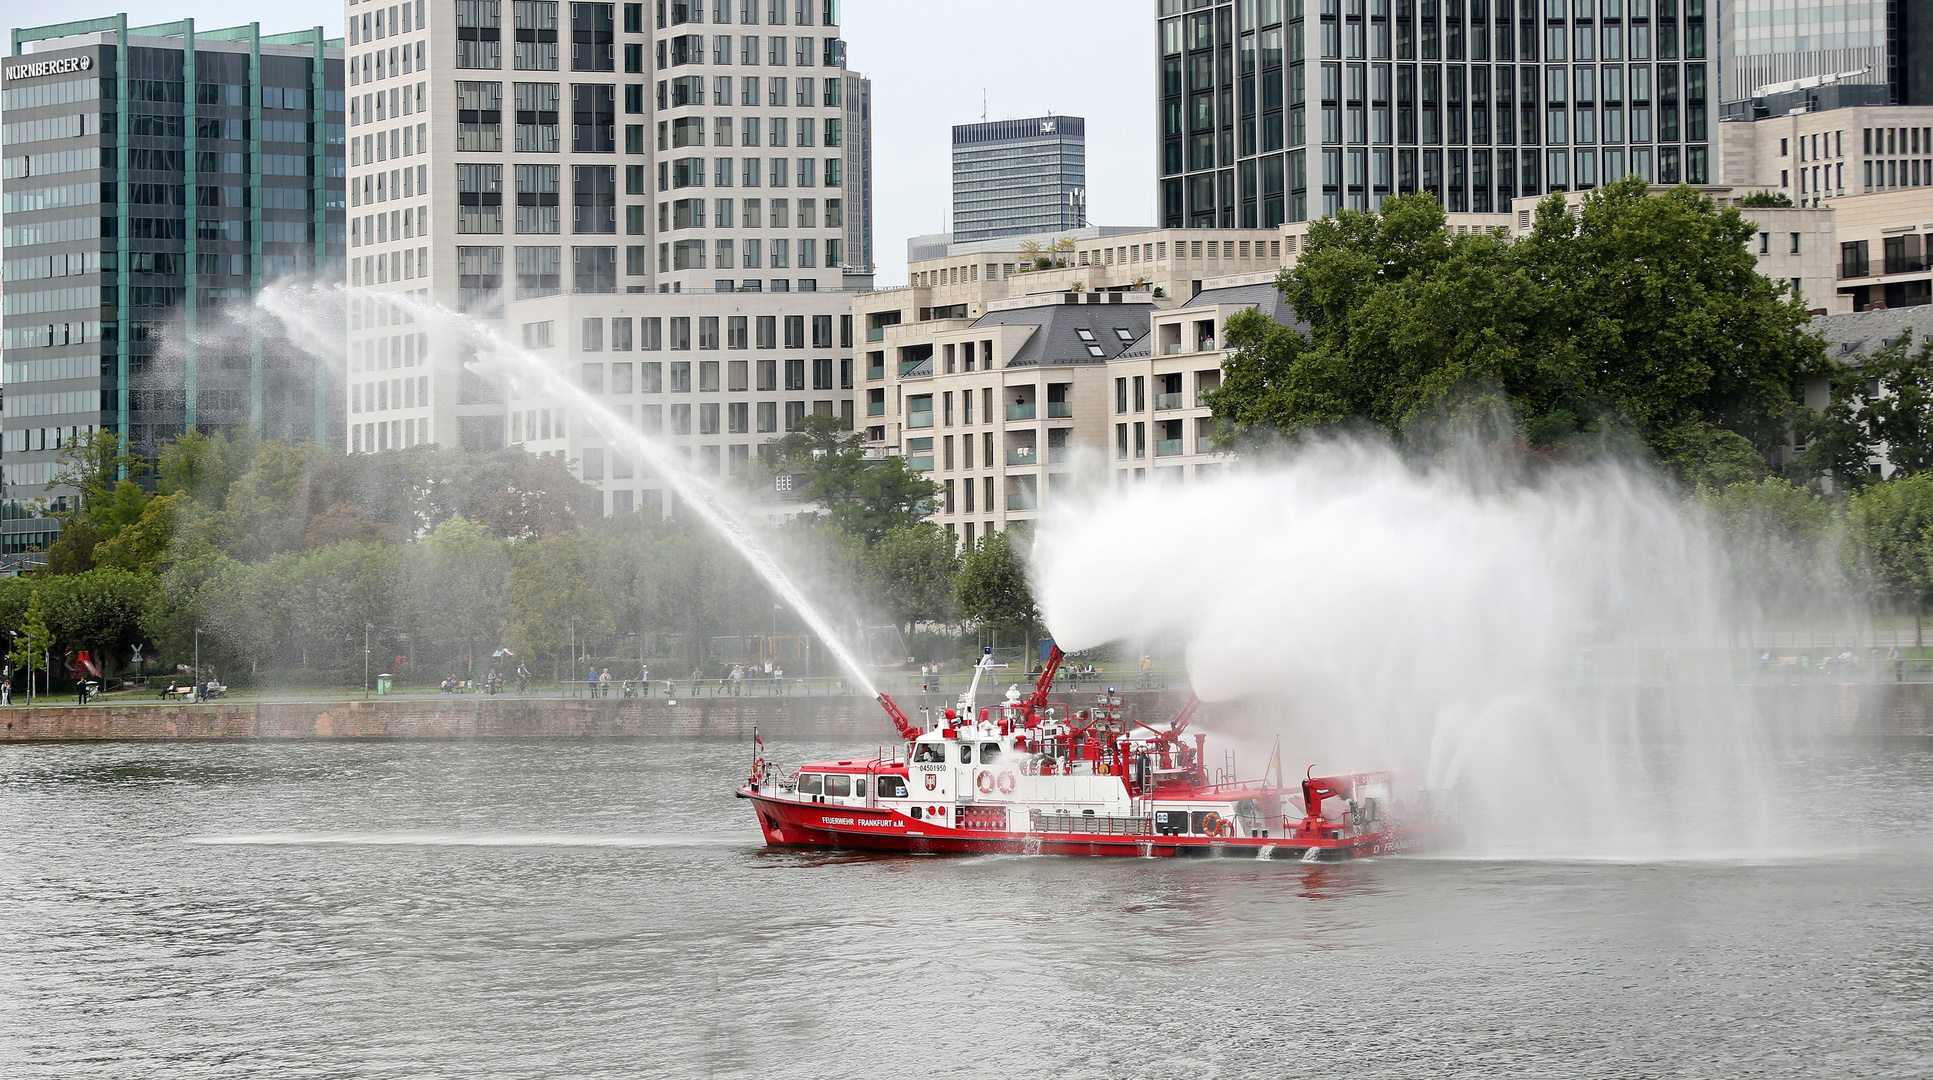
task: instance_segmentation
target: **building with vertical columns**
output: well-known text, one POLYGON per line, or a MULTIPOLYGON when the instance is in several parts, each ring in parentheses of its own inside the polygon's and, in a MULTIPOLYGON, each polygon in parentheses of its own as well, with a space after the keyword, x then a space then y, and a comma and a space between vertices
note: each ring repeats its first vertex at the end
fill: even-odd
POLYGON ((343 429, 340 377, 309 351, 290 347, 256 319, 229 319, 264 285, 284 276, 340 281, 343 268, 342 45, 316 29, 264 36, 257 25, 201 30, 192 20, 135 28, 119 15, 14 31, 0 84, 0 191, 5 193, 4 380, 11 400, 0 434, 5 459, 0 548, 9 554, 47 546, 58 527, 34 503, 68 494, 46 490, 65 442, 96 429, 120 432, 142 454, 181 432, 252 426, 271 436, 339 442, 343 429))
POLYGON ((348 452, 368 452, 432 442, 484 450, 513 444, 576 461, 581 477, 604 488, 608 513, 664 506, 663 487, 578 417, 528 386, 496 386, 464 368, 465 357, 382 301, 385 293, 411 293, 483 321, 604 401, 624 421, 668 441, 706 473, 727 474, 808 413, 852 415, 852 293, 871 286, 869 83, 846 69, 836 0, 663 0, 653 3, 582 3, 565 0, 352 0, 347 6, 350 137, 348 452))
POLYGON ((1451 212, 1493 213, 1506 209, 1513 198, 1584 188, 1631 174, 1662 184, 1714 182, 1718 39, 1703 0, 1160 0, 1158 7, 1157 200, 1160 224, 1172 228, 1271 228, 1352 208, 1374 208, 1388 195, 1428 190, 1451 212))

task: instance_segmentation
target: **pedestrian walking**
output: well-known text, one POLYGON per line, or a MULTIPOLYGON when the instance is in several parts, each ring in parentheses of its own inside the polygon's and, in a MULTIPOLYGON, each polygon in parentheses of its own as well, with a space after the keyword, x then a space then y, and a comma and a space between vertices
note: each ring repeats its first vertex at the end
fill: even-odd
POLYGON ((736 697, 741 696, 745 677, 743 665, 734 665, 731 674, 731 696, 736 697))
POLYGON ((598 680, 600 697, 609 698, 611 686, 611 674, 609 668, 605 668, 600 674, 598 680))
POLYGON ((649 669, 647 664, 641 663, 639 671, 639 682, 642 688, 642 692, 643 696, 648 698, 650 694, 649 669))
POLYGON ((587 671, 586 679, 587 689, 587 695, 595 698, 597 689, 597 680, 598 674, 597 669, 592 668, 587 671))
POLYGON ((1904 663, 1903 658, 1895 645, 1888 652, 1888 659, 1893 666, 1897 682, 1903 682, 1903 673, 1904 663))
POLYGON ((775 695, 784 695, 784 675, 782 667, 774 665, 773 671, 774 675, 773 684, 775 695))
POLYGON ((695 667, 691 674, 692 684, 691 694, 696 697, 700 692, 703 682, 702 668, 695 667))

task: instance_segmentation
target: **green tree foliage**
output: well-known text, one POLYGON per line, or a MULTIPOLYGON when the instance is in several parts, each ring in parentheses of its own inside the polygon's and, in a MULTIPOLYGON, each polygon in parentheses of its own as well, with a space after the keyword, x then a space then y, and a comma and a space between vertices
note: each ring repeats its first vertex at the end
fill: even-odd
POLYGON ((440 524, 428 537, 408 550, 404 568, 408 582, 409 618, 425 656, 467 658, 463 673, 471 677, 485 673, 489 653, 502 642, 510 559, 504 545, 488 537, 479 525, 457 516, 440 524))
POLYGON ((773 443, 777 468, 802 474, 796 489, 801 500, 819 505, 836 525, 870 543, 877 543, 895 528, 915 524, 931 513, 941 487, 907 465, 903 457, 871 458, 843 418, 811 415, 773 443))
POLYGON ((870 548, 864 565, 871 593, 903 633, 910 635, 919 622, 950 623, 955 608, 952 585, 962 563, 953 535, 933 524, 923 523, 895 526, 870 548))
POLYGON ((1828 405, 1821 411, 1802 413, 1798 426, 1809 447, 1791 466, 1790 473, 1798 478, 1829 477, 1837 488, 1853 489, 1877 480, 1871 468, 1883 453, 1898 475, 1911 475, 1933 469, 1933 340, 1913 350, 1910 330, 1869 356, 1830 362, 1828 405))
POLYGON ((1736 199, 1735 205, 1744 208, 1791 208, 1794 204, 1790 196, 1781 191, 1762 190, 1749 193, 1736 199))
POLYGON ((1745 245, 1756 227, 1732 208, 1721 209, 1688 187, 1652 196, 1641 181, 1626 180, 1596 189, 1572 212, 1557 194, 1542 203, 1532 233, 1514 242, 1488 234, 1451 235, 1440 207, 1428 194, 1391 199, 1380 212, 1348 211, 1311 225, 1302 257, 1277 282, 1309 329, 1308 336, 1268 325, 1258 314, 1230 321, 1224 385, 1208 398, 1233 441, 1366 423, 1411 441, 1425 437, 1451 418, 1501 402, 1516 419, 1516 435, 1538 449, 1591 453, 1630 432, 1683 478, 1694 483, 1731 482, 1764 474, 1764 458, 1786 438, 1800 378, 1821 363, 1822 345, 1804 330, 1805 310, 1782 286, 1762 277, 1745 245))
POLYGON ((38 591, 30 590, 27 604, 21 618, 9 657, 16 671, 46 671, 45 653, 53 647, 53 639, 45 619, 38 591))
POLYGON ((1878 609, 1923 611, 1933 594, 1933 517, 1933 474, 1921 473, 1886 483, 1872 485, 1852 496, 1846 503, 1845 524, 1848 540, 1846 552, 1851 579, 1862 584, 1868 600, 1878 609))
POLYGON ((1814 609, 1840 595, 1848 583, 1838 552, 1839 524, 1833 504, 1810 489, 1776 478, 1700 490, 1694 497, 1694 505, 1732 558, 1727 566, 1732 594, 1755 608, 1754 616, 1814 609))
POLYGON ((980 626, 1031 634, 1039 624, 1039 614, 1031 593, 1025 566, 1013 543, 1011 530, 986 534, 963 554, 954 587, 958 609, 965 618, 980 626))

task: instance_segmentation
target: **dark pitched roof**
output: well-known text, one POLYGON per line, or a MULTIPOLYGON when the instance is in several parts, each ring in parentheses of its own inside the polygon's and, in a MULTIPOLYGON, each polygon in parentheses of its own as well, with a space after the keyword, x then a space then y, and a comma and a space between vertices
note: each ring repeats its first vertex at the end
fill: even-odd
POLYGON ((1255 307, 1275 321, 1295 328, 1306 333, 1310 328, 1308 324, 1299 320, 1293 309, 1272 282, 1259 282, 1251 284, 1204 290, 1189 301, 1181 310, 1197 307, 1221 305, 1237 305, 1247 307, 1255 307))
POLYGON ((1135 342, 1148 335, 1153 304, 1140 302, 1106 303, 1048 302, 1033 306, 989 311, 971 325, 978 327, 998 325, 1031 325, 1038 328, 1005 365, 1018 367, 1082 363, 1102 364, 1121 355, 1135 342))
POLYGON ((1933 306, 1922 305, 1862 312, 1817 316, 1810 320, 1809 329, 1822 335, 1827 340, 1827 356, 1840 359, 1873 354, 1909 330, 1913 334, 1912 343, 1917 346, 1933 335, 1933 306))

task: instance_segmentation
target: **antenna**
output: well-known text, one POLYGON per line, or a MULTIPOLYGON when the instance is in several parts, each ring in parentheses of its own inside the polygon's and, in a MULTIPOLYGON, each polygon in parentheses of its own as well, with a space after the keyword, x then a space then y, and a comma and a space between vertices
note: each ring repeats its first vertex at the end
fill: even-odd
POLYGON ((982 121, 983 123, 987 121, 987 91, 985 87, 983 87, 983 100, 982 121))

